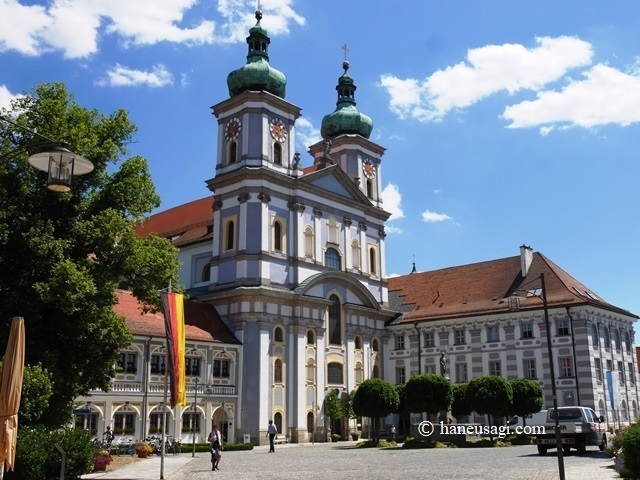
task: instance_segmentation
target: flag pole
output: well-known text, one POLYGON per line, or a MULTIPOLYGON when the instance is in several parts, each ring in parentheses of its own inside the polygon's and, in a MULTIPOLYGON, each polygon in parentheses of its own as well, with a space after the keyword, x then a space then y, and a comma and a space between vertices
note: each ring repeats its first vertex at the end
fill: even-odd
MULTIPOLYGON (((166 420, 167 391, 168 389, 168 352, 169 344, 166 339, 165 348, 166 351, 165 356, 165 374, 164 385, 163 408, 163 423, 162 427, 161 450, 160 476, 160 480, 164 480, 164 470, 165 448, 166 420)), ((171 280, 169 280, 169 286, 167 290, 169 293, 172 291, 171 280)))

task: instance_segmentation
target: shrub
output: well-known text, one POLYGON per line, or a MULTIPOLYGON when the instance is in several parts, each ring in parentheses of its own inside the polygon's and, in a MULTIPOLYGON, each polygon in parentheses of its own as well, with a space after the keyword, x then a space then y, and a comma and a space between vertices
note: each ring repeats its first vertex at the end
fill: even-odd
POLYGON ((443 443, 432 440, 426 440, 413 438, 409 438, 403 443, 403 448, 412 449, 440 448, 447 448, 447 445, 443 444, 443 443))
POLYGON ((624 478, 640 478, 640 424, 635 424, 627 428, 626 428, 622 434, 622 454, 623 458, 621 474, 624 478))
MULTIPOLYGON (((225 443, 223 446, 225 452, 230 451, 251 450, 255 447, 250 443, 232 444, 234 443, 225 443)), ((196 452, 209 452, 209 443, 196 443, 196 452)), ((181 453, 191 453, 193 450, 193 443, 182 443, 181 448, 181 453)))
POLYGON ((338 434, 332 434, 331 437, 333 442, 338 442, 341 438, 342 437, 338 434))
POLYGON ((352 440, 357 441, 359 438, 360 434, 358 433, 352 432, 354 433, 351 433, 352 440))
POLYGON ((23 427, 19 431, 16 454, 15 470, 12 479, 17 480, 39 480, 58 479, 60 474, 61 454, 55 447, 57 443, 66 453, 66 466, 65 473, 67 478, 74 479, 92 471, 96 452, 90 437, 83 430, 68 427, 63 429, 52 431, 43 426, 38 426, 33 428, 23 427))

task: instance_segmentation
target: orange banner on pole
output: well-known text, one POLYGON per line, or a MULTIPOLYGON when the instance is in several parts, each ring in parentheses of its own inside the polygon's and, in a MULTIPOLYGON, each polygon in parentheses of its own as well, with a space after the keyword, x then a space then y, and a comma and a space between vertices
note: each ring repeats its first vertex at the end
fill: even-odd
POLYGON ((167 348, 167 368, 166 375, 168 376, 170 388, 170 404, 172 408, 177 404, 182 406, 186 406, 185 367, 185 337, 184 314, 184 300, 183 295, 170 292, 163 292, 162 297, 164 312, 165 325, 167 348))

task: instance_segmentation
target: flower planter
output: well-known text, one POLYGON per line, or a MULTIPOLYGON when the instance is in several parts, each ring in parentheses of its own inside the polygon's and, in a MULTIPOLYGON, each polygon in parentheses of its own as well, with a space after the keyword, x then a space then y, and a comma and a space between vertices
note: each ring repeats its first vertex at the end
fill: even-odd
POLYGON ((96 471, 106 471, 107 464, 104 462, 99 462, 101 463, 96 462, 94 465, 93 470, 96 471))
POLYGON ((142 450, 137 452, 138 458, 147 458, 148 456, 148 452, 146 450, 142 450))

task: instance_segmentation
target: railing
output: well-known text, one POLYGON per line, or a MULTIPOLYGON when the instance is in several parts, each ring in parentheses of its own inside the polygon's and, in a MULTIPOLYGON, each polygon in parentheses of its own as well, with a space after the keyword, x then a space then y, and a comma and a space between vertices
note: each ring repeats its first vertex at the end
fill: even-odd
MULTIPOLYGON (((198 384, 197 389, 198 396, 217 395, 236 395, 236 386, 216 385, 204 385, 198 384)), ((143 393, 143 386, 142 382, 114 381, 110 391, 117 393, 143 393)), ((164 392, 165 386, 163 382, 154 382, 149 383, 147 392, 151 394, 160 394, 164 392)), ((193 395, 196 386, 187 384, 186 389, 187 395, 193 395)))

